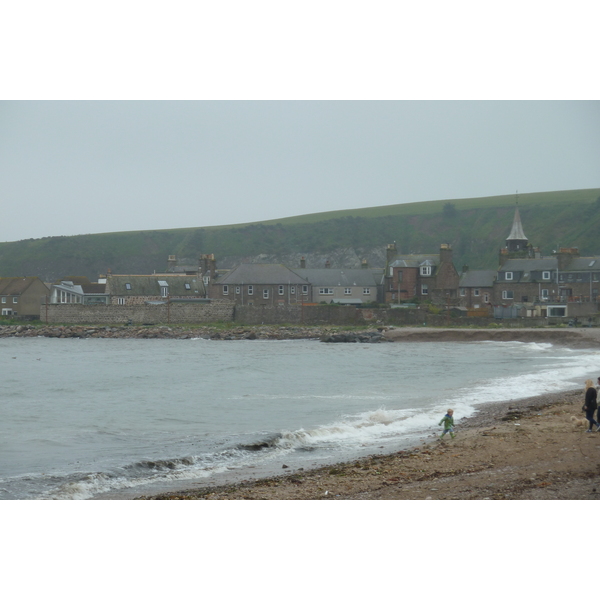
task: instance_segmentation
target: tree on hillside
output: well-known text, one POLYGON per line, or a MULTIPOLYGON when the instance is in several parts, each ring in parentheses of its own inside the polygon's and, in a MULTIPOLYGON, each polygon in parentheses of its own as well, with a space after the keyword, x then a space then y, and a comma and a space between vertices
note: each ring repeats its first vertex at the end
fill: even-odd
POLYGON ((444 217, 449 218, 454 217, 457 213, 454 203, 448 202, 446 202, 443 207, 443 213, 444 217))

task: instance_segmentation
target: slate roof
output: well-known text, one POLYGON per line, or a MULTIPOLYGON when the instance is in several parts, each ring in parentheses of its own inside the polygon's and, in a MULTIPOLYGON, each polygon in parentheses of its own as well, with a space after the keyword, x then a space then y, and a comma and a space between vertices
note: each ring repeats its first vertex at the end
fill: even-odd
POLYGON ((24 293, 34 281, 40 279, 35 276, 30 276, 28 277, 10 277, 0 278, 0 295, 19 295, 24 293))
POLYGON ((395 267, 418 267, 425 265, 437 266, 440 262, 439 254, 419 254, 417 255, 404 255, 396 257, 394 261, 388 266, 395 267))
POLYGON ((286 266, 281 264, 259 264, 244 263, 235 268, 218 280, 218 284, 235 285, 249 284, 254 285, 272 285, 293 284, 298 285, 305 284, 308 282, 286 266))
POLYGON ((492 287, 497 272, 494 270, 470 270, 461 274, 459 283, 459 287, 476 287, 474 288, 492 287))
MULTIPOLYGON (((377 286, 378 283, 376 271, 367 268, 355 269, 341 269, 325 268, 323 269, 300 269, 296 272, 303 277, 314 286, 343 287, 350 287, 354 286, 365 287, 377 286)), ((379 270, 379 279, 383 270, 379 270)))
POLYGON ((596 256, 591 257, 582 257, 574 258, 569 264, 566 271, 600 271, 600 257, 596 256))
POLYGON ((505 272, 507 271, 512 272, 523 272, 556 270, 558 266, 558 261, 556 257, 548 257, 546 258, 541 258, 537 259, 533 258, 515 259, 508 259, 503 266, 498 269, 498 271, 505 272))
POLYGON ((167 274, 145 275, 114 275, 112 274, 107 276, 107 284, 106 289, 109 290, 111 295, 120 296, 161 296, 161 286, 158 281, 163 281, 168 283, 169 291, 169 296, 193 296, 204 295, 205 291, 203 280, 196 275, 179 275, 167 274), (190 287, 189 291, 185 287, 186 282, 190 287), (127 290, 127 284, 132 288, 127 290))

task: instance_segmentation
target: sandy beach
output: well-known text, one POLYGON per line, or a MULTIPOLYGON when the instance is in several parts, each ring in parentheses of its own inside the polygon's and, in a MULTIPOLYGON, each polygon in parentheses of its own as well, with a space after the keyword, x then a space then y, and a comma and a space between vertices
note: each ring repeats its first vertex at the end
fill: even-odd
MULTIPOLYGON (((328 500, 525 499, 600 499, 600 433, 586 433, 588 425, 582 413, 583 383, 582 389, 542 395, 521 400, 483 405, 473 417, 461 420, 458 414, 456 439, 439 440, 437 429, 421 446, 386 455, 374 455, 358 460, 305 471, 288 472, 283 464, 281 476, 259 479, 249 479, 236 484, 211 487, 201 484, 192 487, 141 499, 266 500, 328 500)), ((600 329, 520 329, 484 330, 408 328, 386 330, 385 337, 397 343, 419 341, 520 341, 561 344, 573 347, 600 347, 600 329)), ((600 372, 588 374, 595 379, 600 373, 600 372)))

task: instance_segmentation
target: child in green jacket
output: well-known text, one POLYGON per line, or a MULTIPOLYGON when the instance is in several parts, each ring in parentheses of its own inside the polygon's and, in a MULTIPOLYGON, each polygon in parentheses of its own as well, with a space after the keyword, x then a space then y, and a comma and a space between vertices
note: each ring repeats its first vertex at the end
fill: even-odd
POLYGON ((446 433, 450 433, 451 438, 455 438, 454 430, 453 409, 448 409, 447 413, 442 419, 438 425, 444 425, 444 429, 442 435, 441 433, 440 439, 442 439, 446 433))

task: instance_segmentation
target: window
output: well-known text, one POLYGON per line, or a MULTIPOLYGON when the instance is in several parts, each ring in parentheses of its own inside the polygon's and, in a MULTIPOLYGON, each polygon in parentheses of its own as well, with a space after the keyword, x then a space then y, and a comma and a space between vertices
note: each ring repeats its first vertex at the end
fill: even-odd
POLYGON ((269 289, 263 289, 263 299, 268 299, 269 297, 269 289))
POLYGON ((372 290, 368 287, 364 287, 366 288, 363 288, 363 295, 370 295, 371 291, 372 290))
POLYGON ((296 288, 295 286, 291 286, 290 289, 290 294, 295 295, 296 293, 296 288))
POLYGON ((475 297, 479 297, 480 295, 480 290, 478 289, 474 289, 473 293, 475 297))
POLYGON ((320 288, 319 290, 319 294, 322 295, 333 295, 334 291, 333 292, 333 288, 320 288))
POLYGON ((191 285, 189 283, 185 283, 184 286, 185 289, 189 291, 190 289, 191 291, 191 285))
POLYGON ((4 305, 7 301, 6 297, 2 297, 2 303, 4 303, 4 305))
POLYGON ((505 275, 505 280, 509 281, 513 280, 513 272, 506 272, 505 275))
POLYGON ((117 304, 120 305, 124 305, 125 303, 125 299, 124 297, 121 297, 117 298, 117 304))
POLYGON ((489 297, 490 299, 489 293, 485 293, 484 296, 484 301, 485 303, 489 303, 489 297))
POLYGON ((254 291, 253 285, 248 285, 248 295, 253 295, 253 291, 254 291))
POLYGON ((228 295, 229 292, 228 285, 223 285, 223 295, 228 295))
POLYGON ((284 287, 283 285, 279 285, 278 290, 279 295, 284 295, 284 287))
POLYGON ((466 289, 464 288, 460 288, 460 296, 464 297, 465 295, 466 297, 466 289))
POLYGON ((13 297, 13 304, 17 304, 18 303, 18 299, 15 295, 15 297, 13 297))
POLYGON ((344 290, 344 294, 347 295, 351 295, 352 293, 352 289, 347 287, 344 290))
POLYGON ((431 275, 432 267, 430 266, 421 266, 420 268, 420 272, 421 276, 429 276, 431 275))
POLYGON ((505 299, 512 299, 514 298, 514 294, 513 291, 509 290, 503 290, 502 293, 502 298, 505 299))
POLYGON ((241 290, 240 286, 236 286, 235 289, 235 294, 239 295, 241 291, 241 290))
POLYGON ((421 294, 424 295, 428 295, 428 286, 424 284, 421 287, 421 294))
POLYGON ((203 276, 203 281, 204 285, 209 285, 210 281, 210 277, 208 276, 203 276))
POLYGON ((161 296, 164 298, 168 297, 168 291, 169 293, 168 287, 163 286, 162 288, 161 286, 161 296))
POLYGON ((549 290, 547 289, 542 289, 541 291, 541 295, 542 299, 548 299, 549 295, 549 290))
POLYGON ((543 271, 542 274, 542 279, 545 280, 550 280, 551 276, 550 271, 543 271))
POLYGON ((308 285, 303 285, 302 288, 302 293, 303 295, 307 295, 308 293, 308 285))

